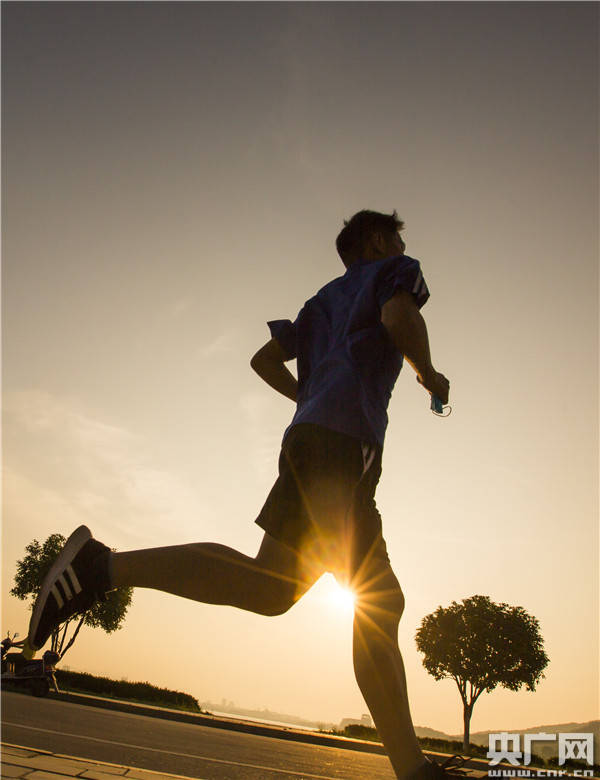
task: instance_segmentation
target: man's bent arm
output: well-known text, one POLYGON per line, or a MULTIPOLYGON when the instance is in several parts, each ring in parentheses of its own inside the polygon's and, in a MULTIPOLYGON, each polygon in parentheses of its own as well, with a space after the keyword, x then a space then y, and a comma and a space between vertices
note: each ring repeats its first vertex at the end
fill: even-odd
POLYGON ((297 402, 297 393, 298 383, 296 379, 284 364, 286 360, 286 356, 277 340, 272 337, 252 358, 250 362, 252 368, 262 379, 274 389, 293 401, 297 402))
POLYGON ((401 289, 382 306, 381 320, 396 348, 401 351, 416 372, 419 380, 429 391, 441 399, 442 403, 447 403, 449 391, 449 382, 444 376, 436 371, 432 364, 426 324, 411 293, 401 289))

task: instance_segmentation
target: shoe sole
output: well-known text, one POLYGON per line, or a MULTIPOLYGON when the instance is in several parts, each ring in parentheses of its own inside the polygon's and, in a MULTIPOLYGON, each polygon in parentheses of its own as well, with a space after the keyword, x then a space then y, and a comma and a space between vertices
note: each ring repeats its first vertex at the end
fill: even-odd
POLYGON ((71 562, 88 540, 92 538, 92 534, 86 526, 82 525, 75 530, 71 535, 45 578, 34 607, 30 623, 27 642, 31 650, 36 651, 43 645, 37 646, 34 642, 34 638, 37 631, 42 613, 53 586, 66 567, 71 562))

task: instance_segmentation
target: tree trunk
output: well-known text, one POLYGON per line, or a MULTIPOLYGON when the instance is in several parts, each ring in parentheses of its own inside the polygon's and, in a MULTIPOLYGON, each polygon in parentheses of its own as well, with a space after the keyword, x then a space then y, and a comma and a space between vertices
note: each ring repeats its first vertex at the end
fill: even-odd
POLYGON ((470 705, 464 704, 463 708, 464 735, 463 740, 463 754, 468 756, 470 753, 470 721, 472 713, 473 706, 471 703, 470 705))
POLYGON ((61 661, 69 648, 71 647, 75 640, 83 623, 86 616, 85 612, 81 617, 77 626, 71 638, 63 652, 62 647, 64 643, 64 636, 63 639, 63 643, 61 643, 60 654, 60 659, 61 661))

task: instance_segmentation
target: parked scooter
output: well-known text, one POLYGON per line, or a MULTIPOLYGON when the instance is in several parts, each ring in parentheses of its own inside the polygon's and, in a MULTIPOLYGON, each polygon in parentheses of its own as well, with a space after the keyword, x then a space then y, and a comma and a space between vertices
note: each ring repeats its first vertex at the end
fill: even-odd
POLYGON ((55 668, 59 658, 58 653, 49 650, 45 651, 41 659, 27 660, 21 652, 8 652, 12 648, 22 648, 26 640, 15 641, 19 634, 14 634, 12 638, 9 631, 6 638, 0 642, 1 652, 1 680, 3 685, 15 685, 19 687, 28 687, 34 696, 40 697, 47 696, 52 685, 55 692, 59 693, 55 675, 55 668))

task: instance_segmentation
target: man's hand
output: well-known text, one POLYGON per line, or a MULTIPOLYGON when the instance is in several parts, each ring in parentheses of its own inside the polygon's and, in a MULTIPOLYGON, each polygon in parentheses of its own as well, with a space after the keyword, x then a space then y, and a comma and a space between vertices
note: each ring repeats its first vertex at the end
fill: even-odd
POLYGON ((433 370, 432 371, 431 375, 426 378, 426 380, 417 373, 417 381, 421 384, 433 395, 440 399, 440 400, 444 405, 448 403, 449 391, 450 384, 448 379, 442 374, 433 370))
POLYGON ((435 370, 431 360, 428 336, 426 325, 412 294, 405 290, 399 290, 382 306, 381 320, 396 348, 403 353, 406 359, 412 366, 417 374, 417 380, 433 395, 437 396, 445 405, 448 401, 449 389, 449 382, 444 375, 435 370))
POLYGON ((250 362, 252 368, 262 379, 274 389, 293 401, 297 402, 297 395, 298 381, 285 366, 286 356, 278 341, 272 337, 252 358, 250 362))

